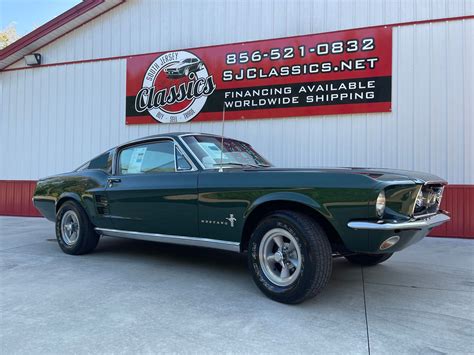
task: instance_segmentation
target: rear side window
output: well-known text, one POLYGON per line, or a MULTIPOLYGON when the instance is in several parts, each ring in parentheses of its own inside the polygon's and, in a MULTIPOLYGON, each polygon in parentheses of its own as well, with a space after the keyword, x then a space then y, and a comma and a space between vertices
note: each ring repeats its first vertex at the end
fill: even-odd
POLYGON ((129 174, 142 174, 168 172, 175 172, 175 151, 174 142, 165 140, 163 141, 156 142, 134 146, 125 149, 120 152, 119 163, 119 173, 124 175, 129 174))
POLYGON ((107 152, 90 161, 89 165, 88 165, 87 169, 97 169, 102 170, 109 173, 111 172, 112 164, 112 156, 111 152, 107 152))

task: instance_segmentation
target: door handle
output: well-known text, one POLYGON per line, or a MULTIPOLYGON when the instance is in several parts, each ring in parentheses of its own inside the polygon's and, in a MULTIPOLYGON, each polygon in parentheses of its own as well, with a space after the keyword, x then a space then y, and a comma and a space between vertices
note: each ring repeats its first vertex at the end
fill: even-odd
POLYGON ((121 181, 121 179, 119 178, 108 178, 107 180, 109 188, 110 187, 112 187, 114 183, 120 183, 121 181))

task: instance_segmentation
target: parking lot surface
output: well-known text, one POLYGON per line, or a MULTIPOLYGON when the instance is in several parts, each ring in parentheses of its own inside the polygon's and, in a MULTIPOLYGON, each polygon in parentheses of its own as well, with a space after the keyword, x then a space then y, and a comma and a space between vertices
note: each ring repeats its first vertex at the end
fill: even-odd
POLYGON ((276 303, 265 297, 254 284, 246 266, 246 256, 222 251, 111 238, 102 238, 95 252, 80 257, 63 254, 55 241, 54 224, 40 218, 0 217, 0 354, 24 353, 130 353, 137 354, 162 352, 213 353, 350 353, 371 354, 396 353, 466 353, 474 351, 474 240, 427 238, 376 267, 363 268, 335 258, 332 278, 326 290, 316 298, 299 305, 292 306, 276 303))

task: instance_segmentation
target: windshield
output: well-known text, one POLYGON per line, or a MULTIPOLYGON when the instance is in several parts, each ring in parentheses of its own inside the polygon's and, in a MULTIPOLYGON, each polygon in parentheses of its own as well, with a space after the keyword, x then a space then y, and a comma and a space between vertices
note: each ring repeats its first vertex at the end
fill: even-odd
POLYGON ((221 138, 212 136, 198 135, 186 136, 182 138, 188 146, 206 169, 217 168, 223 166, 234 166, 268 167, 272 165, 256 152, 249 144, 231 139, 224 138, 223 145, 221 138))

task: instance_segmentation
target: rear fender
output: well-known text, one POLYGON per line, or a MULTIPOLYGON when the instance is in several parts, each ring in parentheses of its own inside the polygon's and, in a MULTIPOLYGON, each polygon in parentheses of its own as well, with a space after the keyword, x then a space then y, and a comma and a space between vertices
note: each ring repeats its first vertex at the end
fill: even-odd
POLYGON ((80 196, 79 194, 71 192, 63 192, 60 196, 56 203, 56 214, 62 204, 68 200, 72 200, 81 206, 85 211, 90 221, 94 224, 96 223, 96 217, 97 213, 95 211, 95 204, 93 200, 93 194, 87 194, 87 192, 84 196, 80 196))
POLYGON ((73 200, 78 203, 82 206, 84 205, 82 200, 80 196, 78 194, 69 192, 65 192, 60 195, 55 204, 56 209, 56 213, 57 212, 62 204, 67 200, 73 200))

